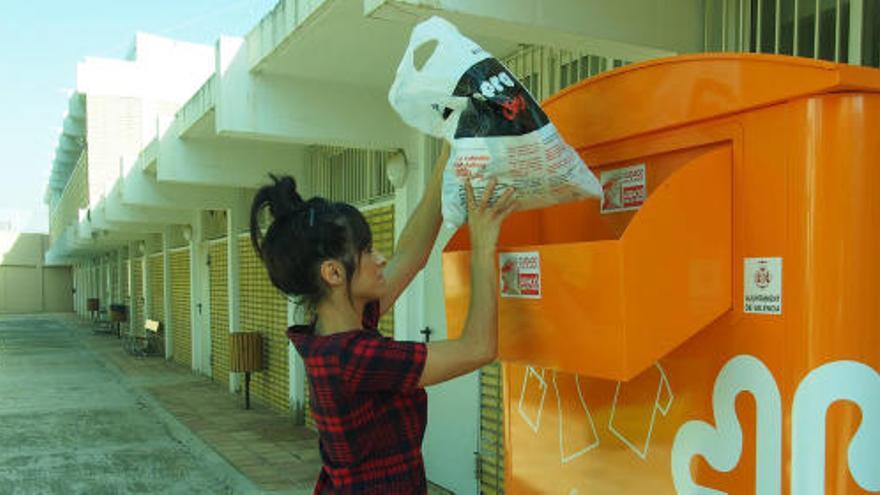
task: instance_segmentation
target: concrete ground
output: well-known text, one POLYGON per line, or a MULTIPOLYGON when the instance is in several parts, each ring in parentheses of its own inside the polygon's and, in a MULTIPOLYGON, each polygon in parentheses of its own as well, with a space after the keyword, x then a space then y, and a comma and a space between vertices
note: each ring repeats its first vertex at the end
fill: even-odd
MULTIPOLYGON (((310 494, 320 467, 316 433, 294 423, 290 417, 252 402, 252 410, 244 410, 239 396, 229 394, 223 386, 160 358, 133 357, 125 353, 118 338, 94 333, 90 324, 72 315, 43 315, 35 316, 0 316, 0 494, 119 494, 136 493, 177 494, 310 494)), ((447 493, 432 486, 431 494, 447 493)))
POLYGON ((76 329, 71 320, 54 317, 2 317, 0 321, 0 464, 0 494, 36 494, 199 493, 258 493, 260 489, 184 427, 140 388, 135 386, 82 341, 91 336, 76 329))

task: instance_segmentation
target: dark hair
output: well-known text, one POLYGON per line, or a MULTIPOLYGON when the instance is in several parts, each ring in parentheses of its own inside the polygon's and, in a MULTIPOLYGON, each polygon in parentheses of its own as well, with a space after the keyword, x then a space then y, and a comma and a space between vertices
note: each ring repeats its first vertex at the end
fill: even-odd
POLYGON ((372 248, 372 234, 368 223, 360 211, 347 203, 330 201, 316 196, 305 202, 298 192, 295 180, 289 176, 276 177, 270 174, 273 183, 260 188, 253 199, 250 216, 250 234, 253 247, 264 264, 273 285, 285 294, 294 298, 310 310, 314 310, 317 304, 327 294, 327 287, 321 278, 320 267, 323 261, 333 259, 340 261, 345 267, 350 298, 350 284, 362 253, 372 248), (264 235, 260 226, 260 215, 267 206, 272 219, 264 235))

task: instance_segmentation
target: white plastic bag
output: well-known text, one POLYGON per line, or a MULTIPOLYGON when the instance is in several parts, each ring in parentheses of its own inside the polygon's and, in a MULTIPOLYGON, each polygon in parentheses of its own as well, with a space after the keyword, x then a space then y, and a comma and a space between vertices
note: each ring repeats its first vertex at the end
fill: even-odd
POLYGON ((445 170, 442 195, 443 220, 456 227, 464 224, 467 218, 464 179, 470 178, 476 194, 480 198, 489 179, 497 178, 496 197, 508 187, 516 188, 520 210, 544 207, 565 202, 600 197, 602 190, 599 182, 572 148, 564 142, 541 108, 528 92, 503 65, 471 40, 461 35, 453 25, 438 17, 433 17, 415 26, 389 93, 389 102, 406 123, 428 134, 445 139, 452 143, 449 162, 445 170), (420 69, 415 66, 414 55, 418 47, 433 41, 437 42, 436 48, 420 69))

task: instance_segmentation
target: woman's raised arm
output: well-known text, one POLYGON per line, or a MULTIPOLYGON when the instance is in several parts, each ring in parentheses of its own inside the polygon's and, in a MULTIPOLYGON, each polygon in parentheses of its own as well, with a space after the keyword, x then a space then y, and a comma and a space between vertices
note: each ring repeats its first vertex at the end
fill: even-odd
POLYGON ((435 163, 432 177, 418 206, 409 219, 400 237, 396 250, 384 270, 387 290, 380 300, 380 314, 384 314, 390 308, 416 275, 426 264, 438 234, 442 220, 441 209, 441 189, 443 172, 449 156, 449 144, 444 142, 441 152, 435 163))

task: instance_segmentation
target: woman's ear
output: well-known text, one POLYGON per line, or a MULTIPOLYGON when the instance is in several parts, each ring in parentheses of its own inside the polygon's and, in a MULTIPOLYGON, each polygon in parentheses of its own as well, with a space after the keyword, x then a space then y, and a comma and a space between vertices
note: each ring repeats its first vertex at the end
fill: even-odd
POLYGON ((320 270, 321 276, 324 282, 331 288, 345 284, 345 272, 339 262, 335 260, 326 260, 321 263, 320 270))

